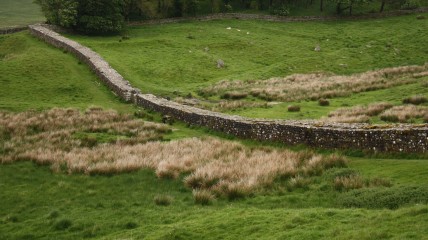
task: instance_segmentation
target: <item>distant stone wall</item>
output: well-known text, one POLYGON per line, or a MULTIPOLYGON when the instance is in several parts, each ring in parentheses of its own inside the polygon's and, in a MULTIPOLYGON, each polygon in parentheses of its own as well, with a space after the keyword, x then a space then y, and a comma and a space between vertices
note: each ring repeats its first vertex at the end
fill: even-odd
POLYGON ((70 52, 86 63, 109 88, 122 99, 133 103, 139 106, 165 114, 192 125, 202 126, 239 137, 257 140, 282 142, 288 144, 304 144, 313 147, 331 149, 350 149, 367 150, 377 152, 391 152, 426 153, 428 148, 428 124, 413 125, 409 124, 397 124, 390 126, 376 127, 366 124, 325 124, 314 121, 293 121, 253 119, 214 112, 184 105, 148 94, 141 94, 139 90, 133 87, 99 55, 90 49, 62 36, 43 25, 33 25, 28 27, 32 34, 52 45, 70 52))
POLYGON ((0 28, 0 35, 10 34, 22 31, 27 30, 28 27, 12 27, 10 28, 0 28))

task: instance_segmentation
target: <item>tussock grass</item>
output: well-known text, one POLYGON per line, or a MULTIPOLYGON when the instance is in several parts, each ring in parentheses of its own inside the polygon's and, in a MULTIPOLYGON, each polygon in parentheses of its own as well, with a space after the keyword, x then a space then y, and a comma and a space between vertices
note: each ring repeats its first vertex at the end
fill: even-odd
POLYGON ((215 195, 213 195, 210 191, 204 190, 193 190, 193 197, 196 204, 207 205, 208 205, 212 204, 215 199, 215 195))
POLYGON ((138 119, 134 119, 128 115, 120 115, 113 111, 104 111, 98 108, 92 108, 83 113, 73 109, 54 109, 44 112, 0 113, 0 124, 2 132, 4 154, 0 156, 0 162, 5 163, 23 160, 30 160, 40 164, 50 164, 53 171, 66 171, 70 173, 101 174, 109 174, 134 171, 145 168, 153 169, 159 178, 177 178, 182 174, 189 174, 184 179, 184 183, 189 187, 200 190, 207 190, 213 194, 233 199, 246 196, 261 188, 271 185, 275 179, 282 176, 291 178, 301 173, 305 176, 318 175, 328 168, 346 166, 346 159, 338 155, 324 156, 318 155, 311 152, 294 152, 283 149, 259 148, 249 148, 239 143, 211 138, 192 138, 166 142, 158 141, 169 128, 164 125, 144 122, 138 119), (90 146, 74 136, 77 131, 92 134, 109 134, 120 137, 114 141, 100 142, 97 135, 91 139, 94 143, 90 146))
POLYGON ((348 108, 340 108, 334 111, 329 113, 328 118, 323 118, 322 121, 335 122, 347 123, 364 122, 369 122, 371 117, 376 116, 386 110, 393 107, 393 105, 387 102, 379 102, 377 103, 373 103, 366 106, 356 106, 348 108))
POLYGON ((300 107, 300 106, 295 105, 291 105, 289 106, 288 106, 287 110, 290 112, 299 112, 301 108, 300 107))
POLYGON ((392 122, 400 122, 404 123, 407 122, 411 122, 418 118, 422 118, 426 119, 428 115, 428 107, 424 106, 405 105, 403 106, 396 106, 389 109, 384 112, 380 115, 381 120, 392 122))
POLYGON ((155 195, 154 201, 156 205, 163 206, 167 206, 171 204, 173 200, 173 199, 171 196, 167 195, 157 195, 156 197, 155 195))
POLYGON ((322 98, 330 98, 348 96, 354 93, 384 89, 392 87, 416 82, 417 78, 412 75, 427 71, 428 67, 427 63, 419 67, 415 65, 381 69, 358 74, 348 75, 333 75, 324 73, 302 74, 296 74, 283 78, 273 78, 266 80, 228 81, 221 81, 209 87, 202 89, 201 93, 206 96, 220 95, 225 91, 232 91, 250 95, 263 100, 273 101, 272 100, 289 102, 309 99, 314 100, 322 98))
MULTIPOLYGON (((367 208, 371 209, 380 208, 396 209, 403 206, 407 205, 420 204, 424 204, 428 203, 428 188, 425 186, 395 186, 395 187, 379 189, 371 188, 366 188, 353 190, 339 196, 338 203, 342 206, 346 207, 363 208, 367 208)), ((425 209, 422 214, 426 213, 425 209)))
POLYGON ((403 99, 403 103, 406 104, 421 105, 419 104, 426 103, 428 101, 426 97, 418 95, 414 96, 412 96, 408 98, 403 99))

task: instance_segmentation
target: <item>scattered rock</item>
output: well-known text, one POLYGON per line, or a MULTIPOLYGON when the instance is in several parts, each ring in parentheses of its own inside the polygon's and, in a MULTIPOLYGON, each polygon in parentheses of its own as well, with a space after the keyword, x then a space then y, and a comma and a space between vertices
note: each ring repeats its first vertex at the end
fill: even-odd
POLYGON ((222 59, 218 59, 217 62, 217 68, 224 68, 225 66, 225 64, 223 60, 222 59))
POLYGON ((348 67, 348 64, 344 64, 342 63, 340 64, 339 65, 339 66, 344 67, 348 67))
POLYGON ((314 50, 314 51, 318 52, 322 50, 321 49, 320 45, 317 45, 314 50))
POLYGON ((251 32, 247 32, 247 35, 251 34, 249 33, 251 32))
POLYGON ((227 27, 226 29, 231 30, 231 27, 227 27))
POLYGON ((204 50, 205 52, 209 52, 210 48, 209 50, 209 47, 205 47, 204 50))
POLYGON ((169 115, 163 115, 162 118, 162 122, 165 124, 173 124, 174 122, 173 118, 169 115))

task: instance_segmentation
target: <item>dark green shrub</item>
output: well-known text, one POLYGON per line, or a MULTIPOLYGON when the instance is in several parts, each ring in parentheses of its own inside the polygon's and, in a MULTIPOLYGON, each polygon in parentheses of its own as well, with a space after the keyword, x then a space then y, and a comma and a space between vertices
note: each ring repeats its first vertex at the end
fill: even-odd
POLYGON ((117 32, 121 31, 124 26, 124 1, 120 0, 35 0, 35 3, 39 4, 48 22, 62 27, 75 29, 86 33, 95 34, 117 32))
POLYGON ((396 186, 398 187, 384 188, 366 188, 362 189, 354 190, 341 194, 338 199, 338 205, 344 207, 367 208, 371 209, 380 208, 396 209, 402 206, 420 203, 424 204, 428 203, 428 186, 396 186))
POLYGON ((415 96, 414 96, 407 98, 403 99, 403 103, 406 104, 421 105, 419 104, 426 103, 428 101, 426 97, 418 95, 415 96))
POLYGON ((248 94, 247 93, 237 92, 228 92, 224 93, 221 97, 221 98, 226 99, 232 99, 234 100, 246 98, 248 94))
POLYGON ((326 99, 322 98, 318 100, 319 105, 322 106, 329 106, 330 104, 330 102, 326 99))
POLYGON ((62 219, 58 221, 53 225, 53 228, 56 230, 64 230, 72 226, 72 221, 68 219, 62 219))
POLYGON ((299 112, 300 110, 300 106, 294 105, 290 105, 290 107, 289 105, 287 109, 288 111, 289 112, 299 112))
POLYGON ((128 222, 127 222, 124 227, 127 229, 133 229, 137 227, 138 225, 138 224, 132 221, 128 222))
POLYGON ((382 121, 391 122, 399 122, 399 117, 395 115, 381 115, 380 118, 382 121))
POLYGON ((199 1, 197 0, 185 0, 184 5, 184 12, 189 16, 196 16, 197 13, 199 8, 199 1))
POLYGON ((405 0, 405 2, 401 5, 401 9, 409 10, 419 8, 421 5, 419 0, 405 0))
POLYGON ((215 197, 210 191, 204 190, 193 190, 193 197, 196 204, 204 205, 208 205, 212 204, 215 199, 215 197))
POLYGON ((173 198, 171 196, 167 195, 157 195, 159 196, 155 196, 154 201, 156 205, 163 206, 167 206, 171 204, 173 200, 173 198))
POLYGON ((273 15, 284 16, 288 16, 290 14, 290 10, 288 6, 283 5, 277 8, 272 10, 271 12, 273 15))

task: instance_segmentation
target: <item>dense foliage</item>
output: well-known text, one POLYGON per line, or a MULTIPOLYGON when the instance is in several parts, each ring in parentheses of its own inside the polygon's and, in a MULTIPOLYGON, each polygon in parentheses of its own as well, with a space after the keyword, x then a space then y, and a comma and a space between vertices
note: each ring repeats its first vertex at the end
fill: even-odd
POLYGON ((35 2, 39 4, 49 23, 55 24, 64 27, 71 28, 88 33, 102 33, 117 32, 121 31, 124 25, 124 7, 126 3, 122 0, 35 0, 35 2))
POLYGON ((98 33, 117 32, 121 31, 126 20, 142 20, 146 19, 191 16, 224 12, 267 12, 271 14, 283 16, 293 15, 293 13, 308 15, 341 14, 355 14, 371 12, 381 12, 385 9, 413 9, 427 4, 428 0, 310 0, 306 1, 288 0, 33 0, 40 5, 47 19, 50 23, 88 33, 98 33))

